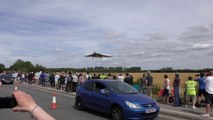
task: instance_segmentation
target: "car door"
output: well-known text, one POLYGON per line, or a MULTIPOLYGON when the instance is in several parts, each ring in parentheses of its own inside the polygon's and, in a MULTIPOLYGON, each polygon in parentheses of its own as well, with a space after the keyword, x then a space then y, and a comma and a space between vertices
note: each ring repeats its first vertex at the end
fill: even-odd
POLYGON ((100 93, 101 89, 106 89, 106 86, 103 84, 99 82, 95 82, 95 87, 93 92, 91 96, 92 102, 92 104, 94 107, 96 109, 103 112, 109 112, 110 110, 111 101, 110 97, 111 98, 110 94, 108 95, 104 95, 100 93))
POLYGON ((81 95, 83 99, 85 106, 92 107, 92 102, 93 104, 92 100, 92 96, 94 89, 95 82, 93 81, 89 81, 87 82, 84 84, 83 84, 82 88, 81 95))

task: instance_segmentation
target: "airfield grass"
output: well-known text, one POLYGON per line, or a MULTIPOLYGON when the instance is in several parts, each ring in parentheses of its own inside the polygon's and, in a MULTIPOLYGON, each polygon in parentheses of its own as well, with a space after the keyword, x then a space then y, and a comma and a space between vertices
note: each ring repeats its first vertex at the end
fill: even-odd
MULTIPOLYGON (((175 74, 176 73, 151 73, 151 76, 153 76, 153 85, 159 88, 161 88, 163 84, 164 80, 164 75, 167 74, 169 79, 170 79, 171 87, 171 89, 173 89, 173 85, 172 84, 174 80, 175 74)), ((180 94, 183 94, 185 90, 185 83, 188 79, 189 76, 192 76, 194 80, 195 78, 196 80, 196 76, 194 76, 198 73, 179 73, 181 82, 180 85, 180 94)), ((129 73, 133 76, 134 82, 134 83, 138 84, 139 83, 139 79, 141 78, 143 73, 129 73)))

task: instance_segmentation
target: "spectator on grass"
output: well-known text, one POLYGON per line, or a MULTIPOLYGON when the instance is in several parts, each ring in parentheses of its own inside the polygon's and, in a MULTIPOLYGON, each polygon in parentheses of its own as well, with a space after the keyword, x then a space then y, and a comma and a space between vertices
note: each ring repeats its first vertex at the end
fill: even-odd
POLYGON ((119 80, 123 82, 124 80, 124 76, 120 73, 119 72, 118 79, 119 80))
POLYGON ((180 106, 180 102, 179 99, 180 101, 179 94, 179 90, 180 82, 180 78, 178 73, 175 73, 174 82, 173 80, 174 94, 175 100, 174 105, 176 106, 180 106))
POLYGON ((113 79, 113 75, 112 77, 111 73, 108 73, 107 79, 113 79))
POLYGON ((201 72, 199 75, 200 77, 194 80, 199 82, 199 86, 197 100, 198 106, 200 106, 200 103, 202 95, 205 96, 206 91, 205 90, 205 82, 204 84, 205 77, 204 73, 201 72))
POLYGON ((94 73, 92 77, 92 79, 99 79, 98 75, 95 73, 94 73))
POLYGON ((146 75, 145 72, 142 76, 142 78, 140 78, 140 89, 143 94, 145 94, 146 82, 146 75))
POLYGON ((213 71, 210 71, 209 76, 208 74, 208 78, 207 76, 205 80, 204 79, 205 87, 206 95, 205 96, 206 106, 206 110, 204 114, 200 116, 205 117, 209 117, 209 114, 212 109, 211 106, 213 103, 213 86, 212 88, 213 84, 213 71))
POLYGON ((101 79, 107 79, 107 76, 103 73, 98 77, 101 79))
POLYGON ((164 99, 164 103, 167 104, 169 103, 169 97, 170 85, 170 81, 167 74, 165 74, 164 77, 164 81, 163 86, 164 90, 163 95, 164 99))
POLYGON ((153 77, 151 76, 151 72, 149 71, 147 72, 146 81, 147 91, 146 95, 147 95, 151 97, 152 97, 152 93, 153 83, 153 77))
POLYGON ((151 76, 151 72, 149 71, 147 72, 146 81, 146 85, 149 86, 153 86, 153 77, 151 76))
POLYGON ((133 81, 129 73, 126 73, 126 78, 125 76, 124 82, 125 82, 130 85, 133 86, 133 81))
POLYGON ((195 105, 196 101, 196 83, 192 78, 190 75, 188 78, 188 81, 185 82, 186 86, 186 107, 188 107, 188 105, 191 99, 192 99, 193 104, 192 102, 192 108, 195 109, 196 109, 195 105))
POLYGON ((92 78, 89 72, 88 71, 85 77, 85 80, 90 80, 92 78))

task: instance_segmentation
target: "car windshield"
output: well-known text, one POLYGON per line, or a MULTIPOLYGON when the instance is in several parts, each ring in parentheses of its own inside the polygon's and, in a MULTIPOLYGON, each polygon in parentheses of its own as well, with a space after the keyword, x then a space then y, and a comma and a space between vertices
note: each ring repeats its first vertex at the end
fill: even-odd
POLYGON ((112 81, 114 82, 108 82, 107 84, 114 93, 123 94, 138 94, 139 92, 131 86, 128 84, 124 82, 116 81, 112 81))
POLYGON ((2 75, 1 78, 8 80, 12 79, 12 76, 10 75, 2 75))

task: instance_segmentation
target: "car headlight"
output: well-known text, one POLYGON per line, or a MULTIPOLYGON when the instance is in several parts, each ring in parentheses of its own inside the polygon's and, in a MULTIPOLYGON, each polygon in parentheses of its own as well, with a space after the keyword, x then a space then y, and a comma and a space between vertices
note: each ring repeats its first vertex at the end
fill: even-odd
POLYGON ((126 101, 125 100, 126 105, 131 108, 134 109, 141 109, 141 107, 140 106, 130 102, 126 101))
POLYGON ((159 103, 155 100, 154 100, 156 104, 157 106, 158 104, 159 103))

